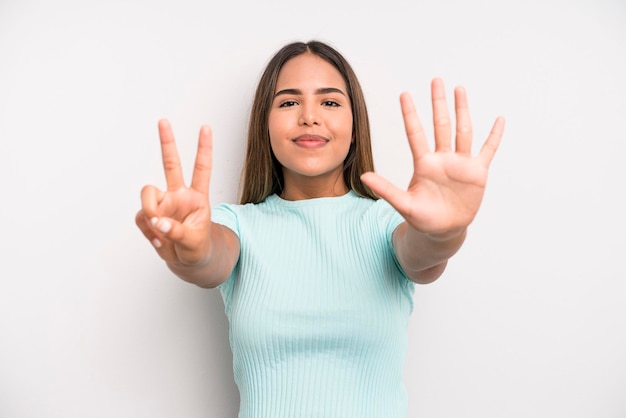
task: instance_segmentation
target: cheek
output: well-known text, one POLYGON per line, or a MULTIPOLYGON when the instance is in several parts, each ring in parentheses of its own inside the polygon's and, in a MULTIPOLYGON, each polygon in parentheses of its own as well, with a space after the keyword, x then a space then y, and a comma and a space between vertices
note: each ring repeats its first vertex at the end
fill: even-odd
POLYGON ((268 121, 268 130, 271 142, 277 142, 281 139, 284 139, 288 126, 288 121, 283 117, 278 116, 270 114, 268 121))
POLYGON ((334 124, 333 129, 336 135, 336 137, 341 138, 341 141, 351 143, 353 134, 353 126, 351 118, 350 120, 338 122, 334 124))
POLYGON ((280 129, 279 131, 280 123, 275 119, 277 118, 270 116, 268 120, 268 130, 270 142, 270 146, 272 150, 274 150, 278 141, 279 143, 278 139, 280 136, 280 129))
POLYGON ((279 158, 279 157, 281 154, 281 150, 279 145, 280 143, 279 142, 272 139, 272 136, 270 132, 270 148, 275 157, 279 158))
POLYGON ((285 147, 286 149, 286 144, 284 140, 282 140, 282 135, 274 130, 270 129, 269 132, 269 139, 271 152, 281 165, 284 165, 284 160, 286 152, 285 147))

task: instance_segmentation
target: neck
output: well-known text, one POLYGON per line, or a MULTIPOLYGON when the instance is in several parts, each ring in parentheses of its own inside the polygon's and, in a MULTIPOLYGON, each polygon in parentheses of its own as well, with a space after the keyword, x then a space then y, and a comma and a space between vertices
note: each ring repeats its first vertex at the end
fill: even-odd
POLYGON ((294 201, 325 197, 336 197, 345 195, 349 190, 344 181, 342 173, 340 175, 325 179, 323 178, 297 177, 285 176, 284 180, 285 182, 283 190, 280 197, 286 200, 294 201))

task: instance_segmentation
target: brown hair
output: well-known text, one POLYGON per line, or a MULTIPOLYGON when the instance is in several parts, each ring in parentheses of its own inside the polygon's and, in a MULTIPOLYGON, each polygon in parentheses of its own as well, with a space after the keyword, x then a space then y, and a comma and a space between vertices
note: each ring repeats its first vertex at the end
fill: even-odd
POLYGON ((355 73, 344 57, 332 47, 322 42, 313 40, 306 43, 296 42, 285 45, 271 58, 259 81, 252 106, 249 123, 246 155, 243 168, 240 203, 260 203, 273 193, 280 194, 284 185, 282 167, 271 150, 269 134, 269 114, 272 104, 279 72, 288 60, 305 53, 312 53, 327 61, 337 69, 345 81, 352 108, 353 120, 353 140, 343 166, 343 176, 347 187, 359 195, 376 200, 378 196, 360 180, 360 175, 366 172, 374 171, 369 120, 363 92, 355 73))

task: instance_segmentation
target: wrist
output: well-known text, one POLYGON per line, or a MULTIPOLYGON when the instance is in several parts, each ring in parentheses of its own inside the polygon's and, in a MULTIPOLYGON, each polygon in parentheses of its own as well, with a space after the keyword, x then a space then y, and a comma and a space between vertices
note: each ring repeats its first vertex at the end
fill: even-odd
POLYGON ((461 227, 463 228, 458 228, 445 231, 429 233, 424 234, 431 240, 440 242, 443 241, 448 241, 460 239, 464 239, 467 232, 467 227, 461 227))
POLYGON ((183 262, 179 260, 175 261, 166 261, 166 265, 173 271, 175 270, 181 272, 197 270, 197 269, 202 268, 209 263, 209 258, 210 257, 206 256, 196 261, 183 262))

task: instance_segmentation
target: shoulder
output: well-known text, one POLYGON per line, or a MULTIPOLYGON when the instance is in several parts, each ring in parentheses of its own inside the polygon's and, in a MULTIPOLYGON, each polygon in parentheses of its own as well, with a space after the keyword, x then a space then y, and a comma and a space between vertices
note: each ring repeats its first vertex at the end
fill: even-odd
POLYGON ((268 197, 265 201, 258 203, 234 204, 236 203, 219 203, 211 208, 211 220, 216 223, 226 226, 234 231, 239 235, 239 227, 241 222, 251 218, 256 218, 272 211, 275 205, 273 201, 277 198, 273 195, 268 197))
POLYGON ((367 214, 382 226, 393 229, 402 222, 404 221, 403 217, 399 214, 395 208, 384 199, 373 200, 368 198, 361 198, 362 200, 366 200, 372 203, 367 203, 368 207, 367 214))

